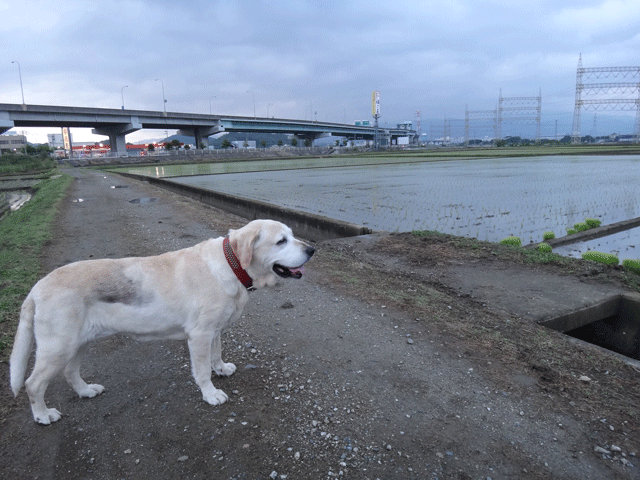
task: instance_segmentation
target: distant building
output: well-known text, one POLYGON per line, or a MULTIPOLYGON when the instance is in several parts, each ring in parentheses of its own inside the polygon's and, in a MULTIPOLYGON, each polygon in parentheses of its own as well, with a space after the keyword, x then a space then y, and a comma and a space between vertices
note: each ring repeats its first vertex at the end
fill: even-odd
MULTIPOLYGON (((55 149, 58 148, 64 148, 64 144, 63 135, 61 134, 47 134, 47 142, 49 146, 55 149)), ((71 133, 68 134, 71 136, 71 133)))
POLYGON ((25 135, 15 135, 0 135, 0 153, 5 153, 14 151, 18 152, 27 146, 27 141, 25 135))

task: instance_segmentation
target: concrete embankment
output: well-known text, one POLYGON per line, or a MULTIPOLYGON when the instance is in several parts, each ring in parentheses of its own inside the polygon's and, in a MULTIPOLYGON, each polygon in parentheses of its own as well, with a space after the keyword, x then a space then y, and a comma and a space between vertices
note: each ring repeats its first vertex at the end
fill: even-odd
MULTIPOLYGON (((635 218, 619 222, 598 227, 566 236, 544 241, 553 248, 603 237, 638 227, 640 227, 640 217, 635 218)), ((535 248, 540 244, 538 243, 526 245, 525 248, 535 248)))
POLYGON ((372 233, 371 229, 362 225, 350 223, 314 214, 291 209, 260 201, 185 185, 166 179, 122 172, 118 172, 119 175, 151 183, 171 191, 197 200, 203 203, 249 219, 268 218, 280 221, 290 226, 298 235, 308 239, 318 241, 344 237, 355 236, 372 233))

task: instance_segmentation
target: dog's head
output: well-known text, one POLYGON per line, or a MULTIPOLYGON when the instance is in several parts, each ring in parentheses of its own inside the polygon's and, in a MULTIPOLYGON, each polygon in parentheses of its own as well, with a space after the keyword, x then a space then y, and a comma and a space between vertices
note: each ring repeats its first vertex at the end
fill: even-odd
POLYGON ((255 220, 239 229, 229 231, 229 239, 231 246, 241 265, 253 280, 254 286, 258 287, 274 285, 279 277, 286 278, 301 278, 303 273, 302 267, 311 257, 315 251, 313 247, 295 238, 290 228, 279 222, 268 220, 255 220))

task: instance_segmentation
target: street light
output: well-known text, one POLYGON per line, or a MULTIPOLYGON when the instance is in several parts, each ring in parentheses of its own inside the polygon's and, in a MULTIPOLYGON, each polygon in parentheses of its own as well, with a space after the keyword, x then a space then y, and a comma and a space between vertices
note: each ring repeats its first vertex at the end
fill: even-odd
POLYGON ((253 97, 253 103, 254 115, 254 119, 257 118, 256 115, 255 96, 255 95, 253 91, 247 91, 247 93, 251 93, 253 97))
POLYGON ((269 118, 269 106, 271 105, 275 105, 272 103, 268 103, 267 106, 267 118, 269 118))
POLYGON ((161 81, 162 87, 163 106, 165 117, 166 115, 166 105, 167 101, 165 97, 164 87, 164 83, 162 79, 155 79, 155 81, 161 81))
POLYGON ((209 101, 210 107, 210 116, 212 113, 212 99, 217 98, 216 96, 211 96, 209 101))
POLYGON ((125 107, 124 106, 124 99, 123 92, 124 88, 128 88, 128 85, 126 85, 121 88, 122 105, 122 109, 123 111, 125 107))
POLYGON ((22 80, 21 76, 21 72, 20 63, 16 61, 12 61, 11 63, 14 63, 18 65, 19 75, 20 83, 22 98, 22 103, 25 104, 24 97, 22 80))

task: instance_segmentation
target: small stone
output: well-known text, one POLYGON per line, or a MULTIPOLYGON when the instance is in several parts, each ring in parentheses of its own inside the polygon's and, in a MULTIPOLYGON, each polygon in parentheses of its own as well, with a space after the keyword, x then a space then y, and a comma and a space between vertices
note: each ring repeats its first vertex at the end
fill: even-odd
POLYGON ((187 461, 189 457, 185 455, 182 456, 177 459, 177 461, 182 462, 187 461))
POLYGON ((294 457, 295 460, 299 460, 300 458, 300 452, 295 452, 294 457))
POLYGON ((126 449, 124 452, 124 454, 131 454, 132 452, 132 450, 130 449, 126 449))
POLYGON ((615 445, 611 445, 610 448, 611 451, 614 452, 618 452, 618 453, 622 451, 621 447, 615 445))
POLYGON ((277 473, 276 471, 272 471, 270 475, 271 480, 272 479, 276 479, 277 477, 277 473))
POLYGON ((584 376, 580 376, 578 380, 586 383, 591 381, 590 377, 586 376, 582 375, 584 376))
POLYGON ((610 451, 606 450, 606 449, 599 446, 595 446, 597 447, 594 447, 594 452, 597 453, 603 454, 607 454, 607 455, 611 453, 610 451))
POLYGON ((415 342, 410 338, 407 339, 407 344, 412 344, 415 342))

